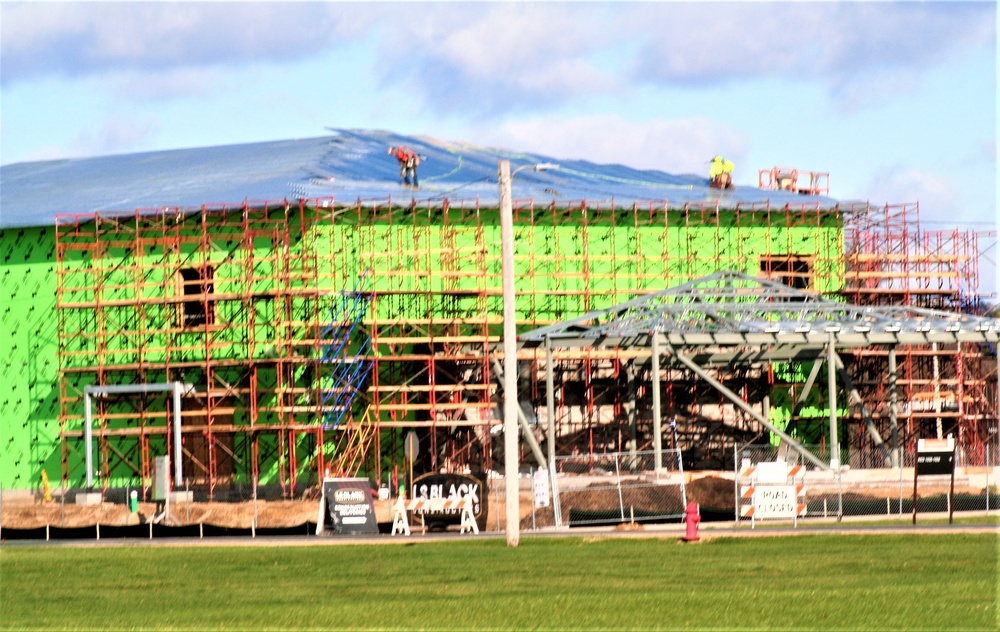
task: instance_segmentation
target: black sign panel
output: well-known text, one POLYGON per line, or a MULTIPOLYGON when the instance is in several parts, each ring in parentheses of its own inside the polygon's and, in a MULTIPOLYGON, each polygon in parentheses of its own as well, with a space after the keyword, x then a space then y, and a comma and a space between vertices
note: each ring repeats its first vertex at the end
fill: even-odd
POLYGON ((954 471, 954 451, 936 452, 918 452, 916 467, 916 475, 951 475, 954 471))
POLYGON ((378 528, 370 483, 367 478, 341 478, 325 480, 323 486, 323 494, 334 533, 353 534, 378 533, 378 528))
MULTIPOLYGON (((473 514, 480 529, 485 529, 488 515, 488 489, 484 478, 469 474, 451 473, 432 473, 415 478, 411 494, 413 499, 428 499, 441 498, 459 500, 467 496, 471 497, 473 514)), ((430 512, 423 514, 425 522, 430 525, 438 525, 459 524, 461 517, 458 509, 441 512, 430 512)))

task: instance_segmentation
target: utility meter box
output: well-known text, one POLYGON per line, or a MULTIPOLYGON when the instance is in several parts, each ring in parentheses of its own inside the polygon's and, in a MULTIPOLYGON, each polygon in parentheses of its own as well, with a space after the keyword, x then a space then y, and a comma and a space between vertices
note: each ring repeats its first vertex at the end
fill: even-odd
POLYGON ((170 492, 170 456, 158 456, 154 458, 153 479, 151 494, 152 501, 166 501, 170 492))

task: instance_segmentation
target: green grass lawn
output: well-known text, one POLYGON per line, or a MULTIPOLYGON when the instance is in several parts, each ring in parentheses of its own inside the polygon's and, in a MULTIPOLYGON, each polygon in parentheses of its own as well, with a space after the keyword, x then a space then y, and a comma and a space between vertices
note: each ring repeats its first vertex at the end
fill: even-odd
POLYGON ((550 537, 525 537, 517 549, 507 549, 503 538, 410 544, 291 547, 0 547, 0 629, 622 629, 841 629, 884 630, 997 629, 997 537, 993 534, 912 535, 801 535, 792 537, 720 538, 687 545, 675 539, 550 537))

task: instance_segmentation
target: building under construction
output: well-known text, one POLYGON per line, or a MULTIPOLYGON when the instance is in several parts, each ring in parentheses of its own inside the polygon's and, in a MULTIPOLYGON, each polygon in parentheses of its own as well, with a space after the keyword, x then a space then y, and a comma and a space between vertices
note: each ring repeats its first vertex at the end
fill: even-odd
MULTIPOLYGON (((28 219, 1 232, 5 297, 4 382, 21 384, 3 404, 7 454, 0 475, 4 487, 34 487, 41 469, 60 470, 64 486, 150 486, 154 456, 170 455, 186 485, 213 498, 263 483, 297 495, 329 473, 357 473, 385 482, 403 462, 404 437, 414 431, 420 443, 416 469, 500 469, 500 362, 502 331, 501 246, 495 167, 501 152, 355 132, 322 141, 322 158, 281 184, 292 190, 281 199, 249 187, 234 204, 207 203, 230 189, 193 190, 175 205, 153 205, 139 195, 132 211, 104 212, 57 204, 52 223, 28 219), (394 165, 385 163, 384 145, 405 143, 433 156, 421 169, 426 191, 395 198, 394 165)), ((593 165, 569 165, 551 174, 521 173, 514 199, 517 328, 523 333, 729 269, 855 305, 919 307, 980 314, 978 262, 980 233, 922 230, 916 206, 841 205, 815 191, 748 187, 727 195, 715 194, 699 178, 597 171, 593 165)), ((652 425, 654 396, 641 373, 650 371, 627 349, 561 349, 556 355, 555 454, 602 453, 658 446, 652 425)), ((905 438, 956 435, 970 464, 997 435, 996 349, 980 343, 934 344, 900 349, 897 411, 905 438)), ((771 440, 766 430, 685 369, 668 368, 660 380, 659 413, 673 419, 675 432, 658 439, 683 449, 686 467, 729 468, 734 445, 771 440)), ((830 403, 821 396, 801 397, 810 364, 790 362, 715 366, 717 378, 804 444, 824 444, 830 403)), ((885 430, 888 350, 875 346, 846 352, 843 361, 864 404, 840 403, 840 443, 845 452, 861 454, 872 444, 862 416, 885 430)), ((538 419, 545 416, 545 355, 526 347, 519 352, 518 396, 531 439, 550 440, 538 419)), ((4 167, 3 194, 28 186, 46 163, 4 167)), ((270 160, 281 151, 269 146, 259 152, 270 160)))

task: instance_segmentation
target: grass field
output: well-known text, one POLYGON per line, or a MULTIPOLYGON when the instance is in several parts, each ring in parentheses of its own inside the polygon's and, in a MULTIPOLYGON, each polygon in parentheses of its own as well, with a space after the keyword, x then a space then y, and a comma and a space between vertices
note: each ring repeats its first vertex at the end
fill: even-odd
POLYGON ((0 629, 326 629, 830 629, 885 630, 997 629, 997 537, 993 534, 905 535, 826 535, 784 537, 718 538, 687 545, 674 538, 523 538, 519 549, 507 549, 503 538, 410 544, 289 547, 145 547, 0 547, 0 629))

